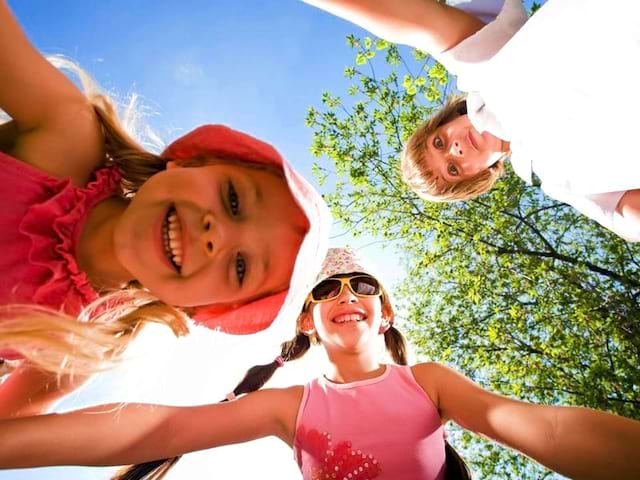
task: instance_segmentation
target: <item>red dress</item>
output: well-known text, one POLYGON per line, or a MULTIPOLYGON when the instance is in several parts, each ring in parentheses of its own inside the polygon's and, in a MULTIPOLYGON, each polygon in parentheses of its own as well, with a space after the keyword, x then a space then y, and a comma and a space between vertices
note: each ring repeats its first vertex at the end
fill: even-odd
MULTIPOLYGON (((37 304, 53 308, 75 316, 83 307, 98 297, 86 274, 80 270, 75 257, 78 240, 89 212, 100 202, 112 196, 117 192, 120 173, 113 167, 104 168, 95 172, 93 180, 84 188, 76 187, 67 179, 59 179, 10 156, 0 152, 0 243, 2 250, 0 257, 0 304, 20 303, 37 304)), ((16 358, 14 353, 0 350, 0 358, 16 358)))

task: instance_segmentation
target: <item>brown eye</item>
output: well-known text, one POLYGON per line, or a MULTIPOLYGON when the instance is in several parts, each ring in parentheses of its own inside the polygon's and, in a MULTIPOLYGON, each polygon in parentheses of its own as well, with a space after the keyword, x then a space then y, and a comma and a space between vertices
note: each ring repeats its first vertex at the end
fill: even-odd
POLYGON ((447 167, 447 172, 452 176, 457 176, 459 175, 459 171, 457 167, 452 163, 449 163, 447 167))
POLYGON ((433 141, 433 145, 436 149, 441 150, 444 148, 444 144, 443 140, 439 137, 435 137, 433 141))
POLYGON ((227 198, 230 212, 234 216, 238 215, 239 211, 239 200, 238 195, 233 184, 229 180, 228 187, 227 198))
POLYGON ((239 253, 236 256, 236 260, 235 265, 236 273, 239 285, 242 286, 246 273, 246 261, 244 257, 239 253))

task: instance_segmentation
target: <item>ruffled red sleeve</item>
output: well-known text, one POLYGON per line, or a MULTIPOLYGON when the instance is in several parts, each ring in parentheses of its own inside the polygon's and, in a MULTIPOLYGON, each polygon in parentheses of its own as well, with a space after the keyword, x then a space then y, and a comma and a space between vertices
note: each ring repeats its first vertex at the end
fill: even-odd
POLYGON ((3 206, 11 213, 0 216, 0 236, 5 247, 0 263, 4 272, 10 272, 0 283, 0 303, 34 303, 58 309, 74 316, 87 304, 97 298, 98 294, 91 285, 85 273, 80 271, 76 258, 76 248, 80 234, 90 211, 100 202, 116 194, 121 176, 115 167, 109 167, 96 171, 93 180, 84 188, 75 187, 69 180, 55 178, 18 160, 3 154, 0 158, 0 180, 3 206))

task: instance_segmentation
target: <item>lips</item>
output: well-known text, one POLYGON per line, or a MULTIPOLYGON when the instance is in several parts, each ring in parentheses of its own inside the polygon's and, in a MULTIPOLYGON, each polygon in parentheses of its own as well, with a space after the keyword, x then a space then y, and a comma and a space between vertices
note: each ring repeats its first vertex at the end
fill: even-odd
POLYGON ((469 142, 474 149, 478 151, 479 149, 479 147, 471 129, 468 132, 468 136, 469 142))
POLYGON ((184 255, 182 227, 175 206, 171 206, 168 210, 162 224, 162 234, 164 253, 170 263, 179 274, 182 267, 184 255))

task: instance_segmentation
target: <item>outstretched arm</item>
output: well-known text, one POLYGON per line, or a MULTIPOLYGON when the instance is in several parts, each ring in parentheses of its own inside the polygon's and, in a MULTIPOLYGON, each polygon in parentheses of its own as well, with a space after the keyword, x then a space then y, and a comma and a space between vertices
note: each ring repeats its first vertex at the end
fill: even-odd
POLYGON ((297 409, 301 398, 302 390, 287 389, 258 391, 232 402, 190 407, 177 407, 143 404, 122 404, 104 405, 73 412, 0 421, 0 468, 15 468, 58 465, 118 465, 140 463, 161 458, 168 458, 194 451, 222 445, 243 442, 271 435, 275 435, 287 442, 291 442, 297 409))
POLYGON ((516 449, 551 469, 569 477, 579 479, 640 478, 640 422, 619 416, 586 408, 545 406, 518 401, 486 391, 464 376, 440 364, 428 363, 415 366, 413 371, 416 378, 438 406, 444 420, 451 419, 463 427, 516 449))
POLYGON ((303 0, 303 1, 354 23, 389 41, 409 45, 427 52, 436 53, 448 50, 482 28, 484 24, 475 17, 461 10, 446 5, 435 0, 303 0))
POLYGON ((32 45, 11 12, 5 0, 0 0, 0 92, 0 106, 14 121, 0 131, 0 144, 6 152, 55 176, 69 178, 79 185, 84 185, 93 171, 104 161, 102 132, 93 108, 85 97, 68 78, 46 60, 32 45))
POLYGON ((31 366, 20 366, 0 384, 0 418, 21 417, 41 414, 46 412, 61 398, 77 388, 86 381, 86 377, 76 376, 72 378, 68 376, 58 377, 54 374, 48 373, 31 366))

